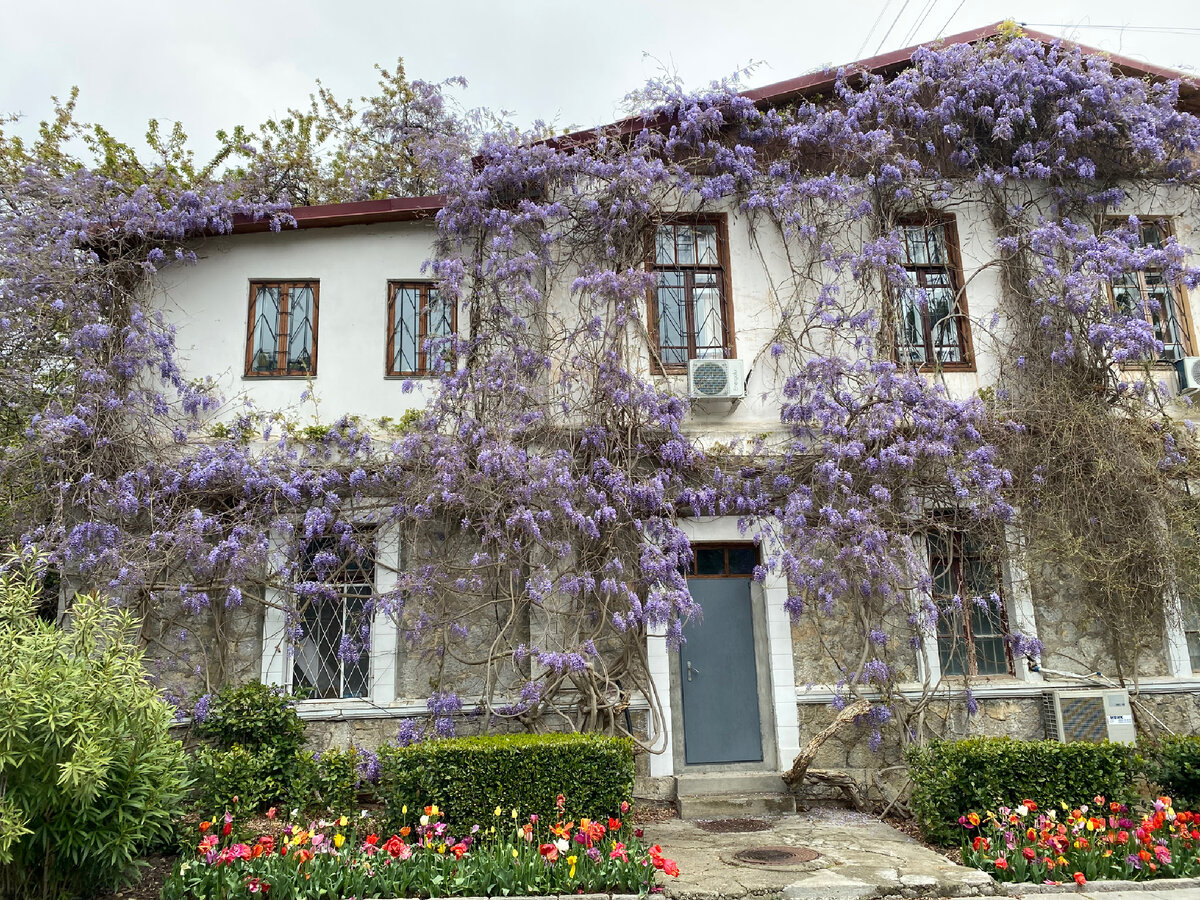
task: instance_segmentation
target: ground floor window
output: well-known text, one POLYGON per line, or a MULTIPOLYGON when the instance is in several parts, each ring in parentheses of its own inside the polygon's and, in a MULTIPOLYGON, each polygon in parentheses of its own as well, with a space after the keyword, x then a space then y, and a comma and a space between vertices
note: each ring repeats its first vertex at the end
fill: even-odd
POLYGON ((934 601, 938 608, 937 645, 942 675, 969 676, 1012 674, 1013 666, 1006 640, 1006 619, 1000 587, 999 566, 982 545, 960 530, 932 534, 928 537, 934 601))
POLYGON ((344 548, 337 537, 312 541, 305 550, 301 582, 297 584, 297 612, 301 634, 295 645, 292 669, 292 691, 306 699, 366 698, 369 694, 371 598, 374 591, 375 566, 374 555, 364 546, 368 542, 359 537, 352 548, 344 548))

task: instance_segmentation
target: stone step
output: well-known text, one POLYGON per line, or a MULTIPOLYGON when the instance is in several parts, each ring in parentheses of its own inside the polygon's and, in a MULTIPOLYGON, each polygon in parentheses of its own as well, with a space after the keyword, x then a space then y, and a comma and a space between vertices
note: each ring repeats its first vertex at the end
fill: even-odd
POLYGON ((678 796, 695 796, 711 794, 768 793, 788 794, 788 789, 779 774, 770 772, 732 773, 689 773, 680 775, 676 778, 678 796))
POLYGON ((760 792, 680 794, 677 799, 677 806, 680 818, 690 820, 754 817, 768 815, 794 814, 796 810, 794 795, 788 793, 760 792))

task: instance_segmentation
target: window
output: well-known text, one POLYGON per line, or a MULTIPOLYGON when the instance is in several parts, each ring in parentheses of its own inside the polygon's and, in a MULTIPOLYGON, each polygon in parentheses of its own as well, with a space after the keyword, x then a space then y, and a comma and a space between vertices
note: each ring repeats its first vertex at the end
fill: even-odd
POLYGON ((939 219, 903 222, 900 227, 903 242, 902 259, 907 281, 900 293, 898 314, 900 319, 897 340, 898 360, 921 366, 932 364, 943 367, 969 368, 972 364, 969 328, 961 275, 956 228, 952 216, 939 219))
MULTIPOLYGON (((1124 273, 1113 281, 1113 295, 1118 310, 1128 316, 1144 318, 1153 325, 1155 336, 1163 345, 1160 360, 1172 361, 1192 354, 1192 344, 1187 311, 1177 288, 1169 283, 1160 267, 1124 273)), ((1164 224, 1151 222, 1140 224, 1140 236, 1144 246, 1160 249, 1169 235, 1164 224)))
POLYGON ((658 361, 664 371, 685 371, 688 359, 733 357, 732 323, 729 302, 730 287, 724 217, 702 217, 697 219, 660 225, 655 232, 651 270, 657 274, 650 315, 658 353, 658 361))
POLYGON ((752 544, 712 545, 697 544, 692 546, 693 558, 690 568, 684 573, 688 577, 714 577, 718 578, 739 576, 752 577, 759 560, 759 549, 752 544))
POLYGON ((316 374, 316 349, 318 281, 298 282, 252 282, 250 287, 246 366, 246 376, 308 376, 316 374))
POLYGON ((359 533, 353 543, 360 545, 358 550, 343 549, 337 538, 325 538, 309 542, 302 563, 302 580, 297 586, 297 594, 303 596, 298 609, 302 633, 295 646, 292 669, 292 690, 310 699, 364 698, 368 696, 370 669, 370 600, 374 591, 375 564, 373 554, 361 546, 366 539, 359 533))
POLYGON ((392 281, 388 287, 388 326, 387 375, 427 375, 432 371, 433 354, 438 354, 442 340, 448 338, 456 331, 456 309, 453 303, 440 300, 437 288, 429 283, 392 281))
POLYGON ((1186 639, 1191 671, 1195 675, 1200 675, 1200 600, 1192 598, 1183 600, 1182 607, 1182 623, 1186 639))
POLYGON ((1006 624, 1004 610, 995 598, 1000 596, 998 567, 980 545, 962 532, 935 533, 928 537, 933 585, 933 599, 938 608, 937 645, 942 674, 951 676, 1008 674, 1013 671, 1008 647, 1005 640, 1006 624), (962 607, 956 610, 955 597, 962 607))

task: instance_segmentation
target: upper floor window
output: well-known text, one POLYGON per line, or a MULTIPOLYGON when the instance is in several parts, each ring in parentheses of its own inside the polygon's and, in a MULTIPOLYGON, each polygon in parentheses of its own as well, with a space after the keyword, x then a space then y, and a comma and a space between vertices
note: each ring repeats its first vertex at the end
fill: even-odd
POLYGON ((367 539, 358 534, 355 549, 344 549, 337 537, 312 540, 305 549, 301 573, 302 597, 298 603, 300 634, 294 650, 292 680, 293 690, 310 699, 366 698, 369 689, 370 602, 374 589, 375 561, 372 553, 360 544, 367 539))
POLYGON ((1000 598, 1000 584, 998 566, 979 543, 961 531, 931 534, 928 538, 933 586, 933 599, 938 608, 937 645, 942 675, 954 676, 1004 675, 1013 672, 1006 635, 1006 617, 1000 598))
POLYGON ((650 266, 656 277, 651 315, 659 365, 666 371, 684 371, 689 359, 733 357, 733 347, 727 238, 724 216, 706 216, 660 225, 654 233, 653 259, 650 266))
POLYGON ((316 355, 317 319, 319 284, 314 281, 264 281, 251 283, 250 291, 245 375, 250 376, 308 376, 316 374, 316 355))
POLYGON ((1182 624, 1186 640, 1190 664, 1193 675, 1200 675, 1200 601, 1193 597, 1183 599, 1182 608, 1182 624))
POLYGON ((424 282, 391 281, 388 287, 388 324, 387 375, 425 375, 431 373, 442 340, 453 335, 456 329, 456 309, 452 302, 442 300, 435 285, 424 282))
MULTIPOLYGON (((1160 359, 1170 361, 1192 355, 1193 346, 1186 303, 1178 288, 1171 284, 1160 267, 1148 267, 1140 270, 1123 273, 1113 281, 1113 295, 1118 310, 1128 316, 1144 318, 1152 324, 1156 339, 1162 342, 1163 348, 1160 359)), ((1165 223, 1148 222, 1140 224, 1140 236, 1144 246, 1161 249, 1169 233, 1165 223)))
POLYGON ((898 360, 920 366, 930 365, 965 368, 972 364, 969 327, 962 281, 957 232, 953 217, 904 222, 900 226, 903 243, 902 260, 907 282, 899 293, 898 360))

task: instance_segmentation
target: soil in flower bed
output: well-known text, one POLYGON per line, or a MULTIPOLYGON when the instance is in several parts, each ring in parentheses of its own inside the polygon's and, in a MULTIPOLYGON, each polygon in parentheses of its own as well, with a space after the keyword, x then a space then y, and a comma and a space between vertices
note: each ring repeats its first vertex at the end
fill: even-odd
POLYGON ((176 856, 155 856, 145 860, 149 865, 141 870, 141 876, 138 882, 115 892, 98 896, 97 900, 159 900, 164 881, 175 865, 176 856))
POLYGON ((655 823, 677 818, 678 814, 676 806, 673 802, 659 801, 639 800, 632 810, 632 822, 638 826, 655 823))

